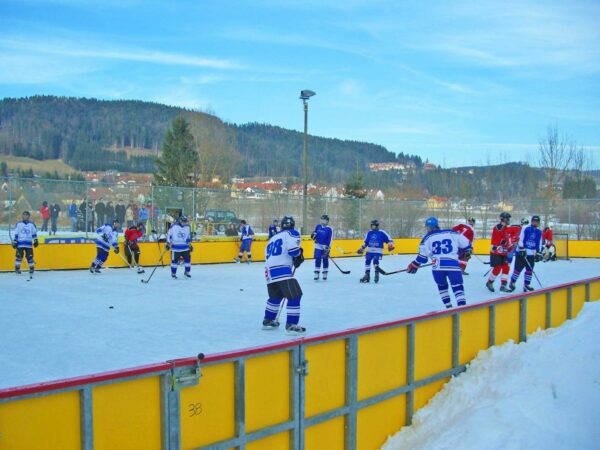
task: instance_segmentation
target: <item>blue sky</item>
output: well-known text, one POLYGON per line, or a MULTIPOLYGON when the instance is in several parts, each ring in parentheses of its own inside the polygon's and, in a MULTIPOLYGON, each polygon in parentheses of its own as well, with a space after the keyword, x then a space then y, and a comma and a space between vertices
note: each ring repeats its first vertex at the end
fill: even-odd
POLYGON ((316 135, 377 143, 392 151, 416 154, 442 166, 523 161, 536 164, 538 143, 551 125, 587 149, 596 169, 600 166, 600 1, 410 1, 350 0, 331 2, 324 0, 183 1, 171 0, 0 0, 0 97, 19 97, 41 94, 110 99, 140 99, 211 112, 233 123, 260 122, 302 131, 304 110, 298 97, 300 89, 311 89, 318 94, 309 101, 309 132, 316 135))

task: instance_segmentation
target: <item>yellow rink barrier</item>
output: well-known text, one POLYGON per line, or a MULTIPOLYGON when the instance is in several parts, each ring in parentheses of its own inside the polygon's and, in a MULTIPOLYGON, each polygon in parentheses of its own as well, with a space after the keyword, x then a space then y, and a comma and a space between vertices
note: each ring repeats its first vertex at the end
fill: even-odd
POLYGON ((62 450, 81 449, 174 450, 242 448, 256 450, 367 450, 379 448, 389 436, 411 422, 414 412, 427 403, 451 377, 461 373, 480 350, 512 340, 523 343, 534 330, 554 327, 577 316, 585 301, 600 300, 600 276, 527 293, 507 296, 487 302, 411 318, 244 350, 170 361, 164 363, 89 376, 0 390, 0 450, 62 450))
MULTIPOLYGON (((34 251, 36 270, 88 269, 96 255, 96 247, 93 242, 83 243, 40 244, 34 251)), ((237 256, 240 244, 239 239, 224 237, 214 237, 193 243, 194 250, 191 256, 191 264, 229 263, 237 256)), ((600 253, 600 241, 575 241, 569 240, 568 257, 598 257, 600 253)), ((162 263, 159 258, 164 248, 164 244, 155 242, 144 242, 139 244, 141 252, 140 265, 151 266, 162 263)), ((357 256, 356 252, 363 243, 362 239, 339 239, 333 241, 331 248, 331 257, 357 256)), ((0 244, 0 271, 14 271, 15 250, 8 244, 0 244)), ((393 254, 417 254, 420 240, 415 238, 395 239, 396 248, 393 254)), ((266 237, 257 237, 252 245, 253 261, 264 261, 266 237)), ((122 258, 111 250, 104 266, 108 267, 127 267, 122 258)), ((475 254, 486 255, 489 253, 489 240, 475 240, 475 254)), ((308 236, 303 236, 302 243, 305 257, 310 258, 313 254, 313 243, 308 236)), ((170 253, 166 252, 161 260, 164 265, 170 263, 170 253)), ((124 256, 123 243, 119 243, 120 251, 124 256)), ((559 249, 559 253, 566 254, 566 249, 559 249)), ((25 260, 22 267, 28 268, 25 260)), ((384 254, 388 254, 387 249, 384 254)))

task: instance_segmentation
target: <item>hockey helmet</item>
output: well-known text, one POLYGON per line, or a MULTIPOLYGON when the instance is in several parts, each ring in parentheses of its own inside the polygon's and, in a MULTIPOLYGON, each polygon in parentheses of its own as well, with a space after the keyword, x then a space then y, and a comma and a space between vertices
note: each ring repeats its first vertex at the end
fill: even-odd
POLYGON ((373 219, 370 223, 370 226, 373 227, 379 228, 379 224, 380 225, 378 220, 377 219, 373 219))
POLYGON ((295 221, 293 217, 291 216, 284 216, 281 220, 281 229, 284 230, 294 229, 295 225, 295 221))
POLYGON ((540 216, 538 215, 534 215, 533 217, 532 215, 531 222, 537 222, 539 225, 540 221, 540 216))
POLYGON ((321 222, 324 223, 328 223, 329 221, 330 220, 328 215, 327 214, 323 214, 321 217, 321 222))
POLYGON ((471 217, 472 218, 468 218, 467 221, 470 225, 474 225, 476 222, 475 218, 471 217))
POLYGON ((24 212, 23 210, 22 216, 25 217, 30 217, 30 212, 26 210, 24 212))
POLYGON ((507 212, 502 212, 499 217, 500 217, 501 222, 503 220, 510 221, 511 215, 507 212))
POLYGON ((527 225, 529 224, 529 220, 526 218, 522 218, 520 222, 521 226, 527 225))
POLYGON ((247 224, 246 220, 242 220, 244 219, 240 220, 240 224, 242 225, 246 225, 247 224))
POLYGON ((425 226, 429 229, 433 230, 434 229, 439 228, 439 223, 437 218, 435 217, 429 217, 425 222, 425 226))
POLYGON ((179 221, 183 223, 187 223, 188 221, 188 220, 187 216, 183 215, 182 214, 179 218, 179 221))

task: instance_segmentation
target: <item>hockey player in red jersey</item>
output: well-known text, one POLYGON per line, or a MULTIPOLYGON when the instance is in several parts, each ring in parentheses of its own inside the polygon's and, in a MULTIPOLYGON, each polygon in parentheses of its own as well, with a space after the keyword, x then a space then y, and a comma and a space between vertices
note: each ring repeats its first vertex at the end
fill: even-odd
POLYGON ((552 229, 548 226, 543 229, 542 234, 543 258, 544 262, 551 260, 553 261, 556 260, 556 248, 553 242, 553 233, 552 229))
MULTIPOLYGON (((459 224, 452 228, 453 231, 455 231, 464 236, 468 239, 472 248, 475 234, 474 230, 475 218, 469 218, 466 223, 459 224)), ((461 270, 464 275, 469 275, 465 270, 466 270, 467 263, 471 256, 465 252, 459 252, 458 257, 459 263, 461 270)))
POLYGON ((505 292, 510 292, 507 286, 510 268, 508 262, 508 255, 511 245, 511 236, 508 229, 510 222, 511 215, 505 211, 500 214, 500 222, 493 228, 491 242, 490 260, 491 270, 486 286, 491 292, 494 292, 494 281, 501 273, 501 284, 500 291, 505 292))
POLYGON ((138 240, 144 235, 142 229, 143 225, 140 221, 137 225, 133 225, 128 228, 125 232, 125 252, 127 261, 131 266, 132 258, 133 258, 138 273, 144 273, 143 268, 139 265, 140 249, 138 244, 138 240))

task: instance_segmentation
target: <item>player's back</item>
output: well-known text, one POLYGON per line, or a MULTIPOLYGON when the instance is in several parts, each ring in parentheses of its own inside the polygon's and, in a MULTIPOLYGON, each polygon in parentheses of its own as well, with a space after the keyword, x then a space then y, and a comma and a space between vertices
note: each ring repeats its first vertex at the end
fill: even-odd
POLYGON ((265 273, 268 283, 279 281, 292 277, 293 256, 300 254, 300 234, 295 230, 283 230, 270 238, 265 249, 265 273))
POLYGON ((424 254, 426 256, 440 260, 449 260, 458 261, 458 254, 459 250, 470 247, 470 242, 465 236, 453 230, 442 229, 432 232, 425 236, 421 243, 421 247, 424 254))

